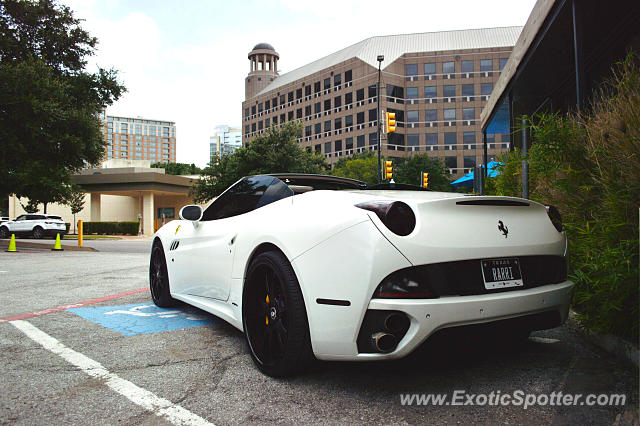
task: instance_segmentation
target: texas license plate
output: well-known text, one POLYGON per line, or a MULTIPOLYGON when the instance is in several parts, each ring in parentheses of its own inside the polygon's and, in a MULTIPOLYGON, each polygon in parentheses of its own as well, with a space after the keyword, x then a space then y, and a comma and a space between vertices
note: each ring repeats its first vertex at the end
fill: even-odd
POLYGON ((520 264, 518 258, 505 258, 501 259, 489 259, 481 261, 484 284, 487 290, 502 288, 516 287, 523 286, 523 282, 521 273, 520 264))

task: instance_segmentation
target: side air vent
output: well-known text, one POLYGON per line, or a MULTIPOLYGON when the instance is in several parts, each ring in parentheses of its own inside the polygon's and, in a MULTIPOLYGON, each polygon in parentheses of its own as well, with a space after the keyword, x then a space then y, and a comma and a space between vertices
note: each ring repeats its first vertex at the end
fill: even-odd
POLYGON ((521 201, 507 200, 500 200, 483 199, 479 200, 471 200, 459 201, 455 203, 458 205, 462 205, 485 206, 504 206, 525 207, 530 205, 529 203, 521 201))
POLYGON ((170 247, 170 251, 176 250, 178 247, 180 242, 179 240, 175 240, 171 243, 170 247))

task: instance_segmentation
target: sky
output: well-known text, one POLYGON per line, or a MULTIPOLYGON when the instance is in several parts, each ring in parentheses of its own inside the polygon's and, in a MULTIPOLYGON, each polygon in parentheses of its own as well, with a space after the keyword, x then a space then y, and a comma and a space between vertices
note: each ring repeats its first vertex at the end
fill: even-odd
POLYGON ((89 58, 88 71, 94 71, 99 67, 118 70, 120 80, 129 90, 117 102, 107 108, 107 115, 125 116, 172 121, 176 123, 177 161, 205 166, 209 155, 209 139, 216 125, 241 126, 242 116, 241 104, 244 99, 244 80, 249 70, 248 54, 255 44, 262 42, 270 43, 280 55, 278 66, 280 75, 372 36, 479 28, 524 25, 536 0, 423 0, 419 1, 343 0, 238 0, 234 1, 202 0, 59 0, 72 9, 75 17, 82 19, 82 27, 99 40, 95 55, 89 58))

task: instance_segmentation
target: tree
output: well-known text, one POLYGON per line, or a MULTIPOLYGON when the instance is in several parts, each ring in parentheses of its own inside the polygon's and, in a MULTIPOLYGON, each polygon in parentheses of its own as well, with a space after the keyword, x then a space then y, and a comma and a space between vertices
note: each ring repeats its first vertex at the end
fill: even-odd
POLYGON ((432 157, 425 153, 420 153, 405 159, 398 159, 394 160, 394 182, 403 183, 421 186, 422 182, 422 172, 429 172, 429 184, 428 188, 438 191, 452 191, 449 178, 446 172, 446 168, 442 160, 432 157))
POLYGON ((97 164, 103 156, 105 144, 100 128, 99 114, 108 105, 119 98, 125 89, 117 80, 117 71, 100 69, 95 73, 85 72, 86 57, 93 54, 97 41, 81 28, 68 7, 55 4, 52 0, 29 1, 3 0, 0 4, 0 107, 0 137, 3 147, 0 157, 0 197, 12 193, 19 197, 28 197, 32 205, 62 202, 70 184, 70 175, 89 164, 97 164))
POLYGON ((74 186, 70 188, 64 203, 70 207, 71 212, 73 215, 74 229, 74 233, 76 233, 76 217, 75 215, 83 210, 85 203, 85 194, 78 186, 74 186))
POLYGON ((196 202, 205 202, 218 195, 231 185, 244 176, 273 173, 311 173, 315 174, 325 172, 328 166, 321 155, 308 151, 300 146, 297 140, 302 135, 302 125, 295 122, 288 122, 279 127, 273 126, 268 130, 266 135, 254 138, 248 146, 240 148, 230 155, 224 155, 214 160, 208 167, 203 170, 202 177, 193 187, 192 192, 196 202))
POLYGON ((193 163, 189 164, 185 163, 155 163, 150 166, 153 168, 163 168, 166 174, 175 175, 194 175, 199 174, 203 171, 193 163))
POLYGON ((360 154, 356 154, 350 157, 343 157, 336 163, 331 173, 332 175, 360 180, 373 185, 377 183, 377 173, 378 165, 377 154, 372 151, 367 151, 360 154))

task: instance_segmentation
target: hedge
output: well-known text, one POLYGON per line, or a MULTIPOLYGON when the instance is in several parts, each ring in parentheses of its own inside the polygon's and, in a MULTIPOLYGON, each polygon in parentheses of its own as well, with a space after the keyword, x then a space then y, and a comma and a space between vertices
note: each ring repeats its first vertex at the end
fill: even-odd
POLYGON ((134 235, 138 235, 139 227, 139 222, 135 221, 127 221, 123 222, 83 222, 83 234, 105 234, 110 235, 115 234, 134 235))

